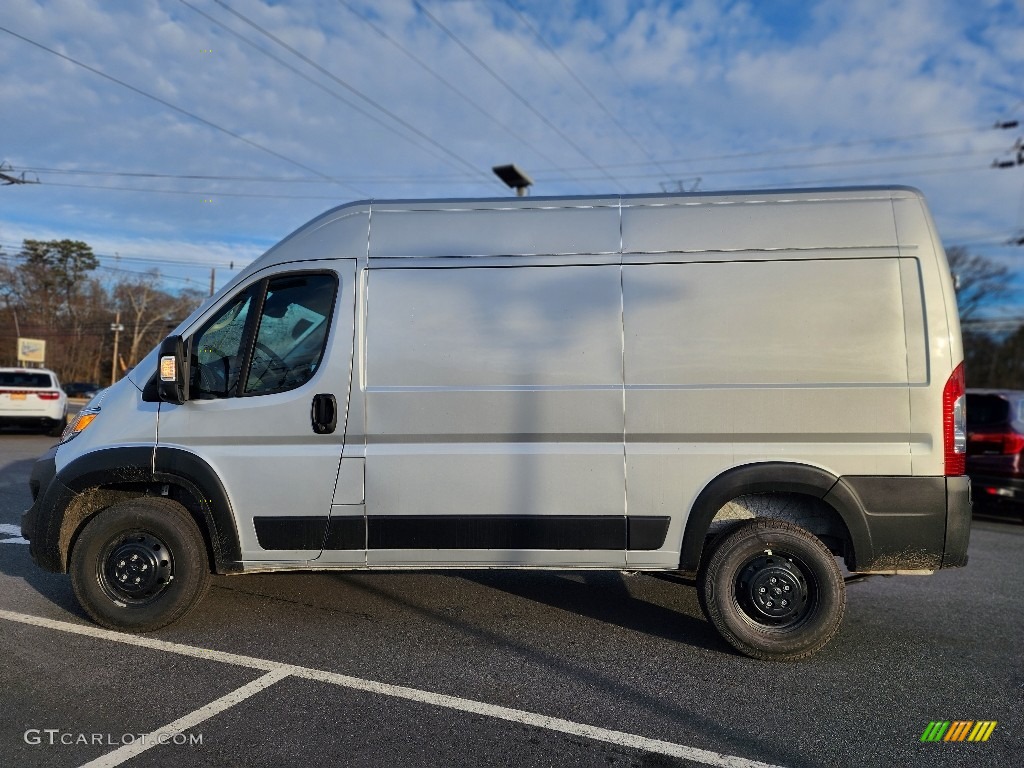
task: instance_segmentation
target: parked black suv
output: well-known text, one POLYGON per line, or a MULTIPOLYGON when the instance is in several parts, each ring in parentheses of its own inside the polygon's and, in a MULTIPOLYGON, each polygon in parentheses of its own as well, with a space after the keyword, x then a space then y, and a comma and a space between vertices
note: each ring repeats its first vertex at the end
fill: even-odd
POLYGON ((1024 520, 1024 391, 1012 390, 978 390, 968 389, 967 394, 967 473, 971 478, 973 502, 977 511, 1020 515, 1024 520))
POLYGON ((100 391, 101 387, 97 384, 86 382, 74 382, 65 385, 63 388, 68 397, 84 398, 88 399, 92 397, 100 391))

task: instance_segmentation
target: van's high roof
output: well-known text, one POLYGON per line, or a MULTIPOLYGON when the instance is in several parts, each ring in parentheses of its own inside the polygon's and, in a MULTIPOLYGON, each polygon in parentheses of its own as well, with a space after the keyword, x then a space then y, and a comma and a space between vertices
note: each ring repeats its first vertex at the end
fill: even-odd
POLYGON ((924 229, 935 235, 918 190, 903 185, 779 190, 589 196, 360 200, 333 208, 294 231, 250 266, 246 274, 271 264, 327 258, 462 258, 478 256, 513 256, 760 251, 898 247, 903 233, 897 233, 894 206, 904 200, 927 222, 924 229), (806 205, 817 208, 809 215, 806 205))

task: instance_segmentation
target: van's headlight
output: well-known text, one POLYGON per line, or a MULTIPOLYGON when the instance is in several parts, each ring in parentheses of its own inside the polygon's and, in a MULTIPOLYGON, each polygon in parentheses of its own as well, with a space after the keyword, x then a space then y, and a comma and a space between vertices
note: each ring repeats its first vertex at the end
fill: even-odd
POLYGON ((61 444, 70 440, 86 429, 99 415, 101 411, 101 404, 106 395, 107 389, 103 389, 92 398, 66 427, 61 436, 61 444))
POLYGON ((61 444, 73 438, 83 431, 99 416, 101 408, 97 407, 92 408, 83 408, 67 426, 63 432, 61 438, 61 444))

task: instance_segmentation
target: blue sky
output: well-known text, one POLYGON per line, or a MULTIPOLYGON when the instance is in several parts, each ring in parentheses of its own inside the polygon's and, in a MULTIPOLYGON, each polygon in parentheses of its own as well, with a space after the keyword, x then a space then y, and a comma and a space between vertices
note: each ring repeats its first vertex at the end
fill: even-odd
POLYGON ((1008 264, 1024 289, 1024 249, 1004 245, 1024 227, 1024 168, 994 169, 1024 130, 994 130, 996 121, 1024 118, 1024 11, 1019 3, 947 0, 831 0, 796 2, 466 0, 148 0, 6 0, 0 23, 0 162, 42 184, 0 187, 0 255, 15 252, 23 238, 86 240, 100 254, 108 277, 159 266, 171 287, 206 287, 212 265, 219 283, 305 221, 336 204, 369 197, 499 196, 509 193, 489 172, 492 165, 515 162, 536 180, 533 194, 591 194, 884 183, 911 184, 926 192, 946 245, 960 244, 1008 264))

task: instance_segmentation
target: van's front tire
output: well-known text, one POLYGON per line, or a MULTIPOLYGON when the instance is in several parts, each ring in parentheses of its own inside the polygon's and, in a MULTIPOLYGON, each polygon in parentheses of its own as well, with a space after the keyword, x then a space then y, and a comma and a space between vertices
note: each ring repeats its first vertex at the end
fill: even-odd
POLYGON ((204 595, 209 583, 209 570, 204 540, 194 521, 180 504, 165 498, 144 497, 117 503, 99 513, 85 525, 73 547, 69 569, 74 593, 81 606, 93 620, 104 627, 132 632, 148 632, 167 625, 186 615, 204 595))
POLYGON ((757 659, 787 661, 808 657, 826 645, 837 633, 845 611, 845 584, 832 554, 819 539, 796 525, 775 519, 757 519, 744 524, 717 541, 698 579, 699 599, 707 617, 727 642, 742 653, 757 659))

